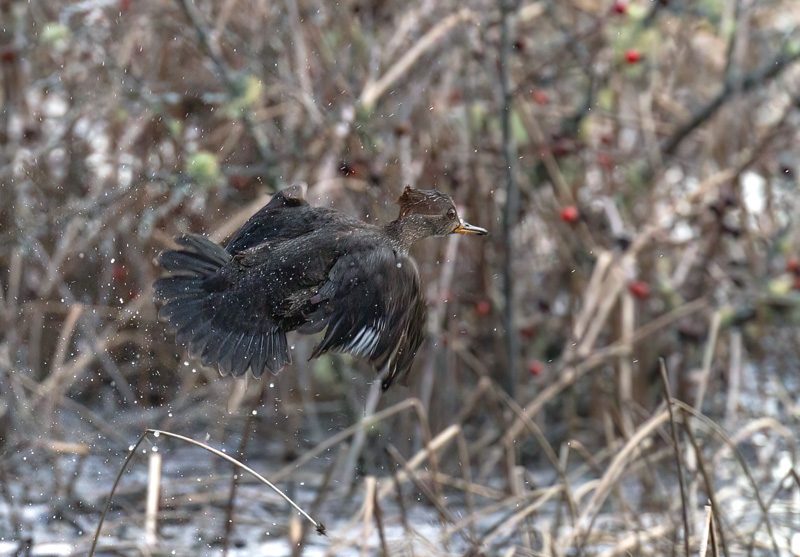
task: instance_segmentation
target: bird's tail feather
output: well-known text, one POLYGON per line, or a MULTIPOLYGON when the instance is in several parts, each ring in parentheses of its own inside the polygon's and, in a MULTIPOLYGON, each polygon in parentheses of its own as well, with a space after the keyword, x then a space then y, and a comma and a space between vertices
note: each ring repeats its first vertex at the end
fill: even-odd
POLYGON ((251 312, 235 303, 231 296, 225 296, 226 282, 220 279, 219 271, 231 261, 231 255, 222 247, 199 235, 187 235, 176 239, 183 249, 163 251, 157 261, 167 275, 154 282, 154 299, 160 307, 158 317, 167 323, 168 329, 175 332, 178 343, 188 346, 190 355, 199 358, 203 365, 217 367, 223 375, 242 376, 249 367, 257 378, 267 369, 276 374, 291 360, 285 333, 263 322, 254 323, 246 318, 251 312))

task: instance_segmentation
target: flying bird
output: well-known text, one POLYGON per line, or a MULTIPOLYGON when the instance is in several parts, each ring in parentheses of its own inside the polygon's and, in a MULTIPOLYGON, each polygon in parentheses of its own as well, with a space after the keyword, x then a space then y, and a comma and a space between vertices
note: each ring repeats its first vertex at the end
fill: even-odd
POLYGON ((410 246, 422 238, 454 234, 486 235, 486 230, 461 220, 451 196, 436 190, 422 190, 406 187, 398 202, 400 209, 397 219, 384 226, 371 225, 335 209, 311 207, 305 199, 306 185, 293 185, 279 192, 235 233, 225 248, 198 234, 188 234, 175 238, 181 249, 163 251, 156 260, 164 275, 154 283, 154 299, 159 308, 158 315, 176 335, 177 342, 188 347, 189 355, 227 375, 242 376, 250 369, 256 378, 267 370, 276 375, 292 360, 285 333, 293 331, 308 335, 327 329, 311 355, 313 359, 329 351, 345 353, 370 361, 382 376, 382 390, 407 375, 423 338, 426 307, 417 266, 408 253, 410 246))

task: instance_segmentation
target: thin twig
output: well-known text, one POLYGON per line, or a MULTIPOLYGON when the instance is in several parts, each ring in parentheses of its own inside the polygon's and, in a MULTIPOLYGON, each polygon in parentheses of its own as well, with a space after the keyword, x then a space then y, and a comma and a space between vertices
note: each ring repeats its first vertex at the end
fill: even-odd
MULTIPOLYGON (((578 532, 583 531, 579 541, 576 545, 579 549, 585 547, 597 516, 613 485, 618 479, 627 464, 630 457, 649 436, 659 427, 669 419, 669 414, 665 411, 651 417, 648 421, 641 425, 627 443, 614 457, 592 497, 585 506, 578 521, 579 527, 578 532), (588 526, 582 526, 588 521, 588 526)), ((568 539, 570 543, 578 533, 574 532, 568 539)))
POLYGON ((703 423, 726 443, 731 449, 736 459, 739 463, 752 489, 768 531, 773 545, 773 549, 776 555, 780 555, 780 551, 774 533, 768 511, 762 499, 756 482, 752 474, 746 461, 728 434, 717 424, 712 420, 684 402, 677 400, 673 403, 685 412, 693 416, 703 423))
POLYGON ((475 21, 476 17, 471 10, 465 8, 447 17, 440 22, 426 33, 394 64, 389 69, 381 78, 374 82, 367 83, 362 92, 359 99, 362 106, 371 109, 380 97, 411 68, 414 63, 439 40, 459 24, 465 21, 475 21))
MULTIPOLYGON (((535 399, 524 407, 524 415, 531 418, 559 393, 576 382, 580 377, 612 358, 624 353, 627 347, 619 342, 595 352, 573 367, 567 366, 560 371, 559 379, 542 390, 535 399)), ((698 298, 679 307, 640 327, 634 335, 633 340, 634 345, 649 336, 679 319, 707 307, 707 301, 703 298, 698 298)), ((523 420, 517 418, 513 424, 504 431, 503 438, 504 446, 522 433, 526 426, 523 420)))
POLYGON ((140 436, 136 443, 130 449, 117 475, 107 498, 106 503, 100 517, 88 555, 88 557, 92 557, 94 553, 104 521, 110 509, 112 498, 121 479, 127 465, 134 455, 139 446, 146 437, 150 430, 145 430, 140 436))
MULTIPOLYGON (((455 526, 456 521, 450 512, 444 504, 441 498, 437 497, 429 487, 417 477, 413 470, 395 447, 390 442, 386 447, 386 451, 393 460, 401 466, 407 476, 412 482, 418 490, 420 490, 436 509, 442 519, 455 526)), ((471 543, 476 543, 468 531, 462 531, 461 533, 464 538, 471 543)))
POLYGON ((184 441, 204 449, 219 457, 224 459, 249 473, 273 490, 309 521, 317 530, 321 535, 327 535, 323 524, 316 521, 309 515, 298 505, 271 482, 251 468, 223 452, 213 448, 207 445, 181 435, 161 430, 153 429, 147 429, 146 433, 152 433, 157 436, 162 435, 184 441))
POLYGON ((736 94, 743 94, 747 93, 756 87, 764 87, 768 81, 778 76, 794 62, 800 59, 800 49, 793 52, 782 52, 759 68, 744 76, 741 80, 729 79, 724 83, 722 90, 687 122, 676 131, 663 145, 662 152, 666 155, 672 155, 687 136, 714 116, 721 107, 736 94))
POLYGON ((513 397, 516 385, 519 344, 515 326, 513 265, 515 256, 513 232, 515 228, 519 206, 519 190, 515 175, 516 164, 515 147, 511 129, 512 105, 513 100, 510 73, 512 43, 511 30, 514 5, 513 0, 503 0, 502 7, 500 55, 499 66, 502 103, 501 121, 502 125, 502 148, 505 165, 506 198, 503 210, 503 236, 505 251, 503 278, 504 305, 503 320, 505 331, 506 353, 506 372, 503 382, 504 389, 513 397))
POLYGON ((703 362, 697 391, 694 406, 699 412, 702 412, 702 406, 705 395, 710 379, 712 364, 718 336, 721 324, 721 310, 716 310, 712 316, 710 330, 704 352, 703 357, 703 362))
MULTIPOLYGON (((720 531, 720 540, 724 555, 728 556, 727 544, 725 535, 723 531, 723 520, 722 509, 718 502, 712 478, 698 442, 692 427, 685 427, 686 433, 695 453, 699 471, 702 476, 713 516, 719 517, 720 531)), ((683 410, 684 417, 682 418, 685 426, 688 414, 683 410)), ((712 531, 712 537, 716 538, 712 531)))
MULTIPOLYGON (((212 61, 223 83, 232 97, 238 96, 240 91, 232 72, 221 53, 218 45, 207 28, 197 7, 189 0, 176 0, 187 18, 194 28, 201 46, 212 61)), ((251 111, 247 108, 241 111, 241 119, 248 131, 263 162, 270 166, 274 161, 274 157, 266 138, 253 120, 251 111)))
POLYGON ((565 490, 564 492, 572 523, 574 524, 577 517, 577 506, 575 501, 569 491, 569 481, 566 474, 566 469, 559 461, 558 457, 541 429, 532 419, 527 416, 517 402, 501 389, 495 388, 490 391, 510 409, 518 419, 522 420, 525 425, 534 436, 561 480, 565 490))
MULTIPOLYGON (((368 427, 404 410, 411 408, 415 409, 421 421, 424 416, 424 411, 421 406, 418 399, 412 398, 403 401, 393 406, 371 415, 364 418, 360 421, 319 444, 311 450, 307 451, 300 457, 272 475, 274 481, 279 481, 288 476, 296 470, 337 444, 351 436, 362 428, 368 427)), ((426 443, 429 443, 429 437, 426 437, 426 443)))
POLYGON ((377 491, 373 489, 372 491, 374 516, 381 546, 381 549, 383 557, 389 557, 390 554, 388 548, 383 520, 383 512, 377 497, 377 491))
POLYGON ((683 470, 677 426, 672 407, 672 397, 666 365, 664 358, 659 358, 659 367, 664 388, 664 392, 666 400, 674 449, 675 458, 681 498, 682 514, 684 525, 684 546, 685 556, 689 557, 690 553, 689 541, 690 537, 690 532, 687 500, 683 474, 683 470))
MULTIPOLYGON (((223 557, 227 556, 230 544, 230 537, 234 526, 233 515, 235 498, 239 483, 240 475, 235 473, 235 467, 234 469, 229 488, 229 495, 225 507, 225 527, 223 537, 223 557)), ((254 411, 263 400, 267 382, 261 382, 261 393, 259 397, 254 399, 243 425, 241 439, 237 448, 236 454, 238 459, 243 459, 250 436, 250 432, 256 415, 254 411)))

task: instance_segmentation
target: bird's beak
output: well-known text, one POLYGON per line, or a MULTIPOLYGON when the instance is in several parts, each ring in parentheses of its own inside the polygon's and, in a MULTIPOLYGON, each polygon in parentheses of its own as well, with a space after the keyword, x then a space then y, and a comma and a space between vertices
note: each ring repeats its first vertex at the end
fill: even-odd
POLYGON ((453 233, 461 234, 478 235, 487 235, 488 231, 483 228, 471 225, 463 221, 461 221, 459 225, 453 230, 453 233))

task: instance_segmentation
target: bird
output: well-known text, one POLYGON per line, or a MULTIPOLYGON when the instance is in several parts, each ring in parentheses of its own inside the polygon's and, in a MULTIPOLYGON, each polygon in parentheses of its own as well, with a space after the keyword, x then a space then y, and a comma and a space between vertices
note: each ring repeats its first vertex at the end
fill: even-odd
POLYGON ((326 331, 311 353, 310 360, 328 352, 345 353, 369 361, 382 378, 381 387, 385 392, 395 380, 405 380, 424 337, 426 305, 417 266, 408 249, 422 238, 453 234, 486 235, 486 229, 466 223, 459 215, 451 196, 437 190, 423 190, 406 186, 397 202, 400 208, 397 219, 383 226, 368 223, 335 209, 310 206, 306 199, 307 185, 297 183, 277 193, 235 233, 224 247, 201 235, 189 233, 175 238, 179 248, 162 251, 156 261, 163 274, 152 286, 159 317, 176 336, 177 343, 186 346, 190 357, 199 359, 203 365, 216 367, 221 375, 244 376, 249 369, 258 378, 267 370, 276 375, 292 361, 286 334, 292 330, 304 335, 326 331))

